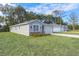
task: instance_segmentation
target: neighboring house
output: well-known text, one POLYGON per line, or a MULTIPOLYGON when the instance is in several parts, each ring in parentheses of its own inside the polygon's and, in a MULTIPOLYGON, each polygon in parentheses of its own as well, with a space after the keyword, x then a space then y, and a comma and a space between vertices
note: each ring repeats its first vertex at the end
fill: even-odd
POLYGON ((36 33, 45 34, 50 34, 54 32, 62 32, 67 31, 67 26, 66 25, 62 25, 62 26, 52 23, 48 24, 43 22, 39 20, 32 20, 30 21, 29 21, 22 23, 10 26, 10 31, 15 33, 22 34, 28 36, 30 36, 32 34, 38 34, 36 33), (60 29, 61 29, 61 30, 60 31, 60 29))

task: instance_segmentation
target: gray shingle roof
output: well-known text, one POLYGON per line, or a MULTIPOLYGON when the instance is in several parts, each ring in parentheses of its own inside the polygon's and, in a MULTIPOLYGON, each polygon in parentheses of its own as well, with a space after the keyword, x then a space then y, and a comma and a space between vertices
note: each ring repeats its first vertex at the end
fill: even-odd
POLYGON ((10 27, 15 26, 23 25, 31 23, 37 21, 41 21, 39 20, 36 19, 36 20, 25 21, 25 22, 18 24, 10 26, 10 27))

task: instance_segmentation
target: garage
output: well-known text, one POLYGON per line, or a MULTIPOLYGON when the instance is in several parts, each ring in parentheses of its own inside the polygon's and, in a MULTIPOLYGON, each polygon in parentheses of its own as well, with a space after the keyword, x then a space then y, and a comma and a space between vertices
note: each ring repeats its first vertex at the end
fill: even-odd
POLYGON ((53 27, 53 32, 61 32, 61 30, 60 26, 56 27, 53 27))
POLYGON ((51 34, 53 32, 52 28, 53 28, 51 24, 47 25, 49 24, 45 24, 44 26, 44 30, 45 34, 51 34))

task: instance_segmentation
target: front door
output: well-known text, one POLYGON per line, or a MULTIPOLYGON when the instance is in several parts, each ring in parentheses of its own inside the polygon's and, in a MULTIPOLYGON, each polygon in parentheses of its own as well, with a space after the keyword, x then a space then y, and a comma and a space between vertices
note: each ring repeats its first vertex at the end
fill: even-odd
POLYGON ((42 33, 44 33, 44 25, 42 25, 42 33))

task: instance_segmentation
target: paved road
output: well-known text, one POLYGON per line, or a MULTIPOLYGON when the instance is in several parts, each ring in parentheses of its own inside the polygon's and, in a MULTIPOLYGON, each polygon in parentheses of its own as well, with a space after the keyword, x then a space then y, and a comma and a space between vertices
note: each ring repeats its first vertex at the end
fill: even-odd
POLYGON ((79 38, 79 35, 72 34, 74 35, 70 34, 62 34, 56 33, 52 33, 52 35, 61 36, 70 37, 75 38, 79 38))

